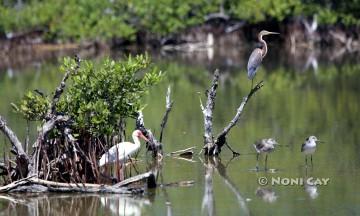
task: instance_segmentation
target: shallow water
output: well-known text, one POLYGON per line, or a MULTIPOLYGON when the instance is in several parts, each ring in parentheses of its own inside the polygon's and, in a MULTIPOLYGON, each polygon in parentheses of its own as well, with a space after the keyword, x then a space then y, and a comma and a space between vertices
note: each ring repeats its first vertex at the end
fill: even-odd
MULTIPOLYGON (((360 179, 359 134, 360 98, 359 93, 360 65, 350 60, 332 61, 327 58, 320 58, 317 66, 310 67, 309 58, 295 62, 292 55, 282 55, 280 50, 270 49, 270 55, 264 59, 264 65, 258 73, 257 80, 265 80, 265 86, 251 99, 239 123, 231 131, 228 141, 233 148, 241 153, 239 157, 232 159, 231 152, 224 148, 220 160, 204 158, 195 154, 193 161, 189 161, 166 157, 158 170, 162 175, 158 182, 167 183, 189 180, 196 181, 192 187, 165 187, 156 189, 141 197, 128 197, 121 195, 105 195, 61 194, 29 195, 17 194, 0 196, 0 214, 23 215, 141 215, 288 215, 360 215, 360 188, 358 184, 360 179), (268 171, 264 171, 264 157, 260 157, 260 170, 256 172, 256 157, 252 144, 256 139, 274 137, 282 145, 269 155, 268 171), (314 156, 313 166, 305 166, 304 156, 300 152, 301 143, 310 135, 315 135, 326 142, 319 144, 314 156), (330 181, 326 184, 315 186, 299 184, 288 185, 288 180, 304 180, 311 178, 330 181), (269 181, 267 185, 260 185, 259 181, 263 181, 263 176, 269 181)), ((232 57, 214 56, 205 53, 195 55, 187 54, 155 57, 155 61, 159 68, 167 72, 165 80, 159 85, 153 88, 145 100, 147 105, 144 111, 145 124, 158 134, 161 118, 165 109, 165 95, 167 86, 171 84, 175 104, 168 121, 164 136, 164 151, 169 152, 193 146, 197 147, 196 154, 200 151, 202 144, 203 121, 200 107, 199 96, 205 101, 203 92, 209 86, 214 68, 220 68, 221 76, 214 116, 215 131, 219 132, 232 118, 243 96, 249 91, 251 83, 247 80, 245 70, 246 56, 241 56, 244 60, 238 62, 232 57)), ((26 122, 11 110, 10 103, 19 101, 26 90, 39 89, 50 94, 62 76, 57 69, 58 61, 40 62, 18 69, 5 69, 0 72, 0 114, 6 118, 13 129, 24 141, 26 122)), ((145 156, 143 147, 139 156, 142 161, 138 165, 139 171, 145 171, 151 167, 151 159, 145 156)), ((0 146, 7 150, 9 143, 0 134, 0 146)), ((34 140, 36 125, 32 123, 30 138, 34 140)), ((127 122, 131 130, 133 122, 127 122)))

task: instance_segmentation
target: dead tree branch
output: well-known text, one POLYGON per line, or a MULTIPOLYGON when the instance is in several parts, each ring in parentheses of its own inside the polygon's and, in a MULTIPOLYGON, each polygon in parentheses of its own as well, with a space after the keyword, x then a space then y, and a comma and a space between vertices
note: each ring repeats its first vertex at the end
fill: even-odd
POLYGON ((223 130, 222 132, 218 134, 215 140, 215 145, 217 145, 219 150, 225 143, 233 153, 234 155, 238 154, 237 152, 233 151, 229 145, 228 145, 226 140, 226 136, 230 131, 232 127, 236 125, 241 116, 246 105, 252 96, 259 90, 263 87, 263 81, 261 81, 257 84, 256 84, 254 88, 252 89, 251 90, 247 96, 243 97, 242 101, 240 105, 237 110, 237 112, 233 119, 230 122, 223 130))
POLYGON ((0 129, 5 135, 9 140, 12 145, 15 149, 17 153, 18 156, 21 156, 27 159, 27 160, 29 159, 28 156, 24 150, 21 143, 18 138, 15 134, 7 125, 5 120, 1 115, 0 117, 0 129))
POLYGON ((201 107, 204 117, 204 141, 205 149, 210 150, 213 146, 214 144, 213 139, 212 126, 213 112, 215 105, 216 92, 218 85, 219 76, 219 72, 220 71, 216 70, 213 77, 211 88, 206 92, 207 98, 206 106, 204 108, 202 104, 201 103, 201 107))
POLYGON ((251 89, 248 95, 244 97, 240 105, 237 110, 237 113, 227 126, 223 129, 221 133, 220 132, 214 140, 212 130, 212 126, 213 112, 215 105, 216 92, 218 84, 219 74, 218 70, 216 70, 213 77, 211 88, 207 92, 207 97, 206 108, 201 103, 201 107, 204 117, 204 145, 203 150, 205 155, 217 155, 221 152, 221 148, 225 145, 231 150, 234 156, 240 155, 236 152, 229 146, 226 140, 226 136, 230 131, 232 127, 236 125, 241 116, 246 105, 250 99, 263 85, 263 81, 259 82, 255 87, 251 89))
POLYGON ((174 102, 172 101, 171 100, 171 89, 169 85, 168 88, 166 98, 166 110, 162 120, 161 126, 161 130, 160 135, 159 142, 162 142, 163 135, 163 131, 166 125, 168 117, 168 115, 172 108, 174 102))
POLYGON ((69 69, 64 75, 62 80, 59 85, 56 89, 54 95, 52 99, 50 108, 48 112, 47 117, 48 119, 52 117, 52 115, 54 115, 56 111, 56 105, 60 98, 60 97, 64 91, 64 90, 66 86, 66 82, 69 77, 72 74, 70 73, 75 73, 79 70, 80 66, 80 58, 77 56, 75 56, 74 59, 76 62, 77 63, 75 67, 69 69))
POLYGON ((142 111, 138 112, 138 116, 136 122, 136 128, 142 131, 143 134, 148 138, 149 142, 147 142, 146 147, 147 147, 147 151, 152 151, 154 157, 158 156, 158 154, 161 154, 162 156, 162 144, 156 139, 151 131, 144 126, 144 120, 142 112, 140 112, 142 111))
POLYGON ((64 75, 62 80, 59 85, 56 89, 53 97, 51 103, 50 107, 47 114, 45 118, 46 122, 42 126, 38 134, 38 137, 36 141, 33 146, 33 152, 31 157, 31 161, 29 164, 29 174, 27 175, 32 175, 37 174, 37 170, 38 168, 41 145, 45 140, 46 135, 60 122, 67 122, 69 119, 69 117, 61 115, 56 115, 56 105, 65 89, 67 80, 72 73, 76 73, 80 67, 80 59, 75 55, 76 66, 70 68, 64 75))

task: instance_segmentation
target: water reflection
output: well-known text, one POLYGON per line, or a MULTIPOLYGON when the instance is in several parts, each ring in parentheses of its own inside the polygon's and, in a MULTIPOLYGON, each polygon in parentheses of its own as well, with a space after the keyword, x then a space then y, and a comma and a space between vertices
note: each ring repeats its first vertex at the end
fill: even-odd
POLYGON ((142 215, 141 213, 143 208, 151 203, 147 198, 135 198, 122 195, 88 195, 84 194, 80 195, 72 194, 65 194, 29 195, 25 196, 20 194, 13 194, 11 195, 1 195, 0 200, 2 204, 0 208, 0 215, 28 215, 32 216, 45 215, 69 215, 73 216, 88 215, 88 216, 101 214, 104 215, 142 215))
POLYGON ((120 196, 103 196, 99 199, 101 200, 102 207, 111 211, 112 215, 137 216, 141 215, 142 209, 145 205, 149 205, 151 204, 149 200, 148 199, 140 198, 136 198, 120 196))
POLYGON ((278 197, 275 192, 272 188, 268 188, 258 187, 255 192, 256 196, 260 197, 264 202, 270 203, 274 203, 277 199, 278 197))
POLYGON ((220 159, 216 157, 206 157, 203 163, 205 168, 205 177, 204 192, 202 204, 202 210, 203 214, 205 208, 207 211, 207 215, 216 215, 215 201, 213 187, 213 174, 215 170, 221 178, 223 182, 231 191, 234 195, 241 210, 245 215, 250 215, 250 212, 248 208, 245 200, 237 187, 227 175, 226 168, 230 163, 232 159, 225 165, 223 165, 220 159))

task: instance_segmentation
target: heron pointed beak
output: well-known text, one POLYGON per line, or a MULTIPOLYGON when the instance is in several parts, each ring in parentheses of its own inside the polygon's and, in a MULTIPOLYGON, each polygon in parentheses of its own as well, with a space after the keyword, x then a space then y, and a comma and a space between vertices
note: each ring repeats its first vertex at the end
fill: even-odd
POLYGON ((149 142, 149 140, 142 134, 139 136, 147 142, 149 142))
POLYGON ((273 34, 279 34, 281 33, 275 32, 267 32, 268 35, 273 34))

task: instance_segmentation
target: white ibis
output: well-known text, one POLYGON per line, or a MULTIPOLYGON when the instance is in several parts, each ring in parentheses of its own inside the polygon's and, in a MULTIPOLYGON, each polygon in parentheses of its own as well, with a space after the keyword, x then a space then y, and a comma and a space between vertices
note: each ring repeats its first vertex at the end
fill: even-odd
POLYGON ((99 161, 99 167, 103 166, 108 163, 112 163, 113 162, 118 161, 122 162, 139 150, 140 146, 140 142, 139 138, 141 138, 145 140, 145 141, 149 141, 148 140, 143 134, 140 130, 136 130, 132 133, 132 137, 134 141, 134 143, 128 142, 122 142, 115 145, 110 148, 107 152, 102 155, 100 160, 99 161))
POLYGON ((307 165, 307 155, 311 155, 311 164, 313 163, 312 154, 314 154, 316 149, 317 142, 322 142, 315 136, 309 136, 302 145, 301 147, 301 151, 304 155, 305 153, 305 162, 307 165))
POLYGON ((268 153, 270 153, 275 149, 275 145, 278 144, 275 140, 274 138, 270 138, 266 139, 263 139, 256 141, 254 145, 253 145, 257 153, 257 160, 258 162, 259 154, 264 153, 266 153, 265 162, 265 167, 267 167, 267 161, 268 153))

